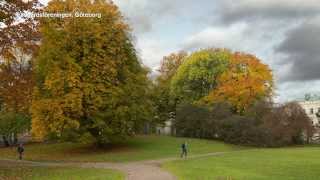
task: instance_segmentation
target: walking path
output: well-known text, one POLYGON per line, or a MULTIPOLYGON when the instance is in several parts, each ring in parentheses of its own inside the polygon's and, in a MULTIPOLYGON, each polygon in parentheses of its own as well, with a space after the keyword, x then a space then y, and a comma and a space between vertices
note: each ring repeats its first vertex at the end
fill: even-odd
MULTIPOLYGON (((161 168, 161 164, 165 162, 176 160, 184 160, 180 158, 165 158, 166 159, 140 161, 124 163, 92 162, 87 163, 63 162, 42 162, 28 161, 22 160, 22 161, 6 159, 0 159, 0 163, 10 162, 13 163, 17 163, 30 166, 66 166, 75 167, 90 168, 94 168, 111 169, 118 170, 125 173, 127 180, 176 180, 176 177, 161 168)), ((243 151, 245 150, 240 150, 236 151, 224 152, 219 152, 197 155, 189 156, 188 159, 198 158, 203 157, 212 156, 216 156, 234 152, 243 151)))

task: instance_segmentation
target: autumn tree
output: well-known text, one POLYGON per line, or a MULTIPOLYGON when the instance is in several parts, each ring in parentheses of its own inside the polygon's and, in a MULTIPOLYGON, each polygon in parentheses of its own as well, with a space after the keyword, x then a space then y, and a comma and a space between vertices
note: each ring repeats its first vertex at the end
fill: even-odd
POLYGON ((37 22, 36 18, 24 16, 23 13, 29 13, 40 12, 40 3, 36 0, 23 1, 23 0, 0 1, 0 97, 1 101, 0 124, 1 134, 6 145, 9 145, 9 142, 13 143, 17 143, 17 134, 29 129, 29 111, 31 100, 31 94, 33 86, 32 65, 31 59, 37 51, 38 43, 40 37, 37 26, 37 22))
POLYGON ((177 70, 184 61, 185 57, 188 55, 187 52, 183 51, 180 51, 176 53, 172 53, 167 56, 164 56, 161 62, 160 69, 158 70, 160 74, 159 78, 158 76, 158 81, 166 81, 166 82, 170 81, 177 71, 177 70))
MULTIPOLYGON (((32 91, 34 83, 33 79, 32 68, 30 60, 30 56, 25 54, 21 51, 19 49, 15 49, 13 58, 5 61, 0 62, 0 93, 1 103, 0 116, 3 118, 0 118, 0 123, 1 129, 6 129, 6 131, 1 131, 4 142, 10 141, 12 139, 13 144, 17 142, 18 133, 20 133, 30 128, 27 126, 20 126, 21 121, 29 121, 29 107, 30 109, 32 91), (8 119, 5 118, 8 117, 8 119)), ((31 124, 26 122, 23 124, 31 124)), ((7 142, 6 145, 10 145, 7 142)))
POLYGON ((1 17, 0 27, 0 96, 2 100, 3 106, 2 110, 23 113, 28 113, 29 106, 31 97, 30 97, 33 86, 32 69, 32 61, 33 55, 37 52, 40 36, 38 29, 38 20, 30 16, 25 16, 25 13, 35 13, 41 11, 41 4, 36 0, 30 0, 26 1, 22 0, 10 0, 0 2, 0 19, 1 17))
POLYGON ((1 1, 0 4, 0 58, 4 59, 13 58, 14 54, 15 48, 20 48, 20 50, 29 54, 34 53, 37 48, 37 41, 39 40, 40 36, 38 29, 38 21, 34 18, 30 16, 24 16, 23 13, 35 13, 41 11, 41 5, 38 0, 27 0, 29 1, 21 0, 9 0, 7 1, 1 1), (19 19, 16 18, 19 17, 19 19))
POLYGON ((294 102, 283 104, 278 107, 273 108, 273 109, 264 115, 261 119, 263 121, 262 128, 266 131, 268 144, 275 146, 287 145, 296 144, 308 143, 311 138, 314 134, 314 127, 312 126, 312 122, 302 107, 298 103, 294 102))
POLYGON ((192 103, 199 100, 205 96, 207 96, 212 90, 216 88, 218 79, 221 74, 225 71, 229 63, 229 60, 231 56, 231 51, 224 49, 205 49, 193 53, 185 59, 182 65, 178 68, 177 73, 173 76, 171 84, 171 93, 176 97, 182 101, 192 103))
POLYGON ((158 123, 162 123, 172 117, 169 116, 174 116, 176 108, 177 101, 176 101, 175 97, 171 96, 170 90, 170 86, 172 78, 175 74, 187 55, 187 53, 183 51, 181 51, 176 53, 172 53, 168 56, 164 56, 161 62, 160 69, 158 70, 159 72, 160 73, 155 82, 154 89, 153 87, 154 100, 153 100, 156 111, 156 115, 158 123))
POLYGON ((32 104, 32 131, 35 136, 44 139, 50 132, 60 136, 69 131, 75 131, 80 134, 89 133, 96 138, 99 144, 104 144, 133 134, 135 127, 148 119, 151 106, 146 95, 150 86, 146 75, 147 71, 141 64, 137 57, 135 50, 132 44, 128 25, 124 23, 122 16, 117 7, 110 1, 70 0, 63 1, 52 0, 45 9, 48 12, 61 12, 72 11, 76 8, 80 11, 90 13, 101 13, 101 18, 81 18, 71 17, 62 19, 56 18, 45 18, 41 20, 41 31, 43 38, 41 44, 39 55, 36 60, 35 68, 37 79, 37 83, 32 104))
POLYGON ((15 49, 14 54, 14 58, 9 60, 4 61, 0 63, 0 96, 2 100, 3 105, 2 106, 2 111, 8 111, 28 114, 29 110, 29 106, 31 102, 31 97, 33 86, 33 78, 31 61, 30 60, 30 56, 18 49, 15 49))
POLYGON ((268 66, 264 64, 256 57, 252 55, 244 53, 233 53, 231 57, 230 62, 226 71, 222 73, 217 82, 217 87, 212 91, 209 94, 205 99, 205 101, 210 102, 228 102, 232 104, 239 113, 243 112, 251 106, 256 102, 260 100, 265 100, 271 97, 273 88, 273 78, 272 73, 268 66))

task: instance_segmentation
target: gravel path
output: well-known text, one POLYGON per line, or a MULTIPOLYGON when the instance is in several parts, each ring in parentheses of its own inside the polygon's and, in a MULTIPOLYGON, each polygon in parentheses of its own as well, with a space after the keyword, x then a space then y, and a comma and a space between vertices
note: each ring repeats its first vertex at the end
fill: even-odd
POLYGON ((161 168, 155 164, 151 164, 140 162, 137 162, 133 163, 84 163, 79 166, 81 167, 90 168, 95 167, 93 168, 98 168, 115 169, 126 173, 126 179, 129 180, 175 180, 176 178, 168 172, 165 171, 161 168))
POLYGON ((35 166, 33 167, 41 166, 62 167, 60 166, 67 167, 73 167, 92 168, 111 169, 118 170, 126 174, 126 179, 129 180, 177 180, 174 176, 160 167, 160 163, 151 162, 143 161, 139 162, 123 163, 106 163, 100 162, 84 163, 78 162, 80 163, 71 162, 73 163, 65 162, 40 162, 28 161, 22 160, 22 161, 6 159, 0 159, 0 163, 5 163, 3 164, 15 166, 17 164, 24 166, 35 166))
MULTIPOLYGON (((170 158, 155 160, 139 161, 135 162, 123 163, 112 163, 96 162, 84 163, 78 162, 80 163, 72 162, 42 162, 26 161, 22 160, 22 161, 6 159, 0 159, 0 163, 18 163, 22 165, 35 166, 58 166, 71 167, 94 168, 111 169, 118 170, 125 173, 127 180, 176 180, 177 178, 168 172, 161 168, 161 164, 165 162, 176 160, 184 160, 179 158, 170 158)), ((245 150, 237 150, 239 151, 223 152, 218 152, 191 156, 187 158, 189 159, 198 158, 210 156, 216 156, 234 152, 243 151, 245 150)))

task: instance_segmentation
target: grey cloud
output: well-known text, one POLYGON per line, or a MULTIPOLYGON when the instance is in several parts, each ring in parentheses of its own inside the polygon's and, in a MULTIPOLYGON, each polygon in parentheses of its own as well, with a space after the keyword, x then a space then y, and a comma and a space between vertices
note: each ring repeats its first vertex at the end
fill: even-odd
POLYGON ((296 100, 303 99, 305 94, 308 93, 315 94, 319 94, 320 92, 319 85, 320 87, 320 80, 312 80, 314 81, 309 81, 305 82, 301 81, 297 82, 285 82, 280 84, 279 83, 277 87, 278 93, 275 99, 278 102, 284 102, 296 100))
POLYGON ((279 42, 272 47, 277 54, 281 54, 283 56, 276 56, 282 58, 272 60, 272 66, 276 68, 275 72, 279 83, 294 81, 307 81, 320 79, 320 51, 320 41, 319 37, 320 31, 320 18, 316 19, 316 17, 320 16, 320 4, 318 0, 241 0, 235 1, 228 0, 224 1, 218 1, 220 9, 220 24, 227 27, 235 23, 244 22, 252 26, 253 34, 258 31, 267 35, 272 35, 267 39, 264 38, 264 43, 271 41, 279 42), (267 28, 255 28, 263 24, 267 25, 267 28), (277 31, 280 32, 280 35, 274 36, 277 31), (272 25, 278 25, 273 27, 272 25))
POLYGON ((152 31, 154 26, 159 22, 174 21, 181 18, 186 18, 190 20, 196 21, 202 12, 204 7, 205 10, 207 5, 214 3, 207 3, 211 0, 202 0, 201 3, 193 0, 173 0, 175 1, 169 0, 114 0, 115 4, 117 4, 124 15, 134 29, 136 33, 143 33, 152 31))
POLYGON ((286 34, 286 38, 279 46, 275 48, 276 52, 285 54, 286 56, 283 61, 287 64, 291 64, 291 69, 289 73, 280 80, 285 81, 303 81, 320 79, 320 35, 319 37, 320 31, 320 24, 315 24, 318 22, 314 21, 310 23, 305 23, 295 29, 291 30, 286 34))
POLYGON ((292 19, 296 20, 301 18, 305 18, 312 17, 316 15, 320 14, 320 4, 318 0, 261 0, 257 1, 253 0, 239 0, 237 1, 227 0, 225 1, 219 1, 221 9, 220 14, 221 12, 221 19, 223 23, 231 23, 239 21, 262 20, 262 21, 271 20, 277 20, 275 21, 284 20, 292 19))
POLYGON ((135 14, 137 15, 133 15, 128 18, 126 18, 133 28, 134 31, 140 33, 147 32, 152 30, 152 21, 151 23, 148 17, 141 14, 135 14))
POLYGON ((128 21, 133 27, 134 31, 138 33, 143 33, 151 31, 153 27, 153 25, 156 21, 158 19, 162 16, 173 13, 175 8, 173 3, 168 0, 156 1, 138 0, 134 1, 124 0, 117 0, 115 1, 114 1, 119 7, 122 12, 123 12, 125 17, 128 21))

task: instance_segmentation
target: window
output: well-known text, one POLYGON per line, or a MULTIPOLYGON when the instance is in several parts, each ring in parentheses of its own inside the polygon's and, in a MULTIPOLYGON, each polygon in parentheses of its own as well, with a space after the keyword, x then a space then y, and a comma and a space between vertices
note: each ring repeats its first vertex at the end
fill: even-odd
POLYGON ((310 114, 313 114, 314 113, 314 109, 312 107, 310 110, 310 114))

